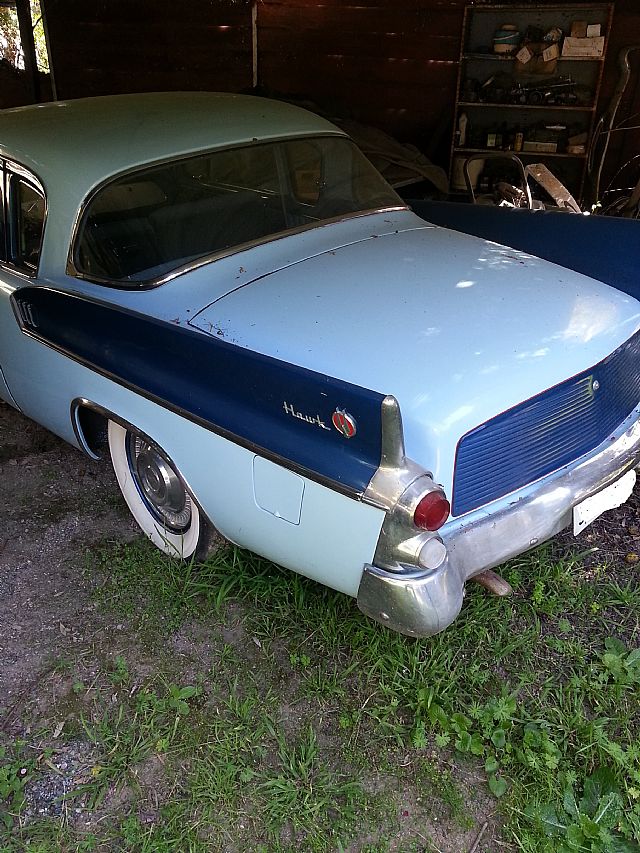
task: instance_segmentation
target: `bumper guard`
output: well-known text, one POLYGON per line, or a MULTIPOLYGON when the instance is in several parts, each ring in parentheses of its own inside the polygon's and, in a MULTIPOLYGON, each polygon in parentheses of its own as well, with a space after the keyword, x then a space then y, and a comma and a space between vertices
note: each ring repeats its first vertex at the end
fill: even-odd
MULTIPOLYGON (((571 524, 574 506, 615 482, 630 469, 637 466, 640 458, 640 406, 638 406, 611 436, 591 452, 544 478, 467 515, 452 519, 438 532, 447 552, 436 568, 426 569, 417 564, 405 564, 392 569, 365 565, 357 600, 359 608, 370 617, 403 634, 418 637, 430 636, 444 629, 457 617, 462 605, 466 580, 544 542, 571 524)), ((433 538, 433 534, 425 534, 425 542, 433 538)))

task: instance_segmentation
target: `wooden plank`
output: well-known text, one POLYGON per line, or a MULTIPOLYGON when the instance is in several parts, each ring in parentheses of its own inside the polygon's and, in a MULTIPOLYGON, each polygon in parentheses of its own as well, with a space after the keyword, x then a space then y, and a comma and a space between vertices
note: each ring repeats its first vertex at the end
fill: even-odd
POLYGON ((226 74, 222 72, 214 78, 202 75, 191 70, 183 71, 174 69, 163 71, 140 72, 134 77, 122 71, 106 75, 103 68, 89 68, 85 67, 81 78, 77 75, 71 75, 65 82, 65 97, 69 98, 111 94, 157 91, 179 91, 188 90, 217 91, 239 91, 246 88, 246 81, 238 80, 237 75, 233 70, 226 74))
POLYGON ((272 52, 277 52, 300 57, 300 59, 308 62, 310 57, 329 53, 347 55, 358 57, 386 57, 400 59, 414 59, 426 57, 458 61, 460 46, 459 34, 440 33, 436 35, 426 35, 420 32, 405 33, 401 32, 362 32, 356 33, 340 28, 329 37, 326 31, 309 30, 295 36, 292 28, 280 27, 261 27, 259 31, 260 55, 272 52))
POLYGON ((124 39, 121 43, 105 39, 98 43, 89 37, 80 38, 74 50, 68 55, 65 67, 81 68, 85 64, 89 66, 103 65, 106 71, 119 71, 124 65, 129 67, 128 73, 136 73, 144 71, 150 64, 167 67, 169 58, 178 56, 187 61, 215 65, 227 62, 237 62, 241 57, 245 60, 250 59, 250 44, 248 47, 237 40, 232 44, 213 38, 203 40, 202 44, 192 44, 189 53, 185 53, 183 45, 179 39, 169 43, 167 33, 162 33, 158 38, 151 40, 143 51, 134 39, 124 39))
POLYGON ((419 113, 423 118, 433 115, 429 125, 439 122, 443 112, 452 117, 453 105, 450 96, 451 86, 455 87, 456 77, 455 70, 443 69, 441 73, 431 75, 425 84, 408 86, 390 82, 383 91, 370 85, 366 78, 352 79, 340 88, 335 82, 344 78, 339 74, 332 78, 322 73, 315 81, 311 76, 293 82, 283 69, 278 68, 268 76, 273 86, 272 91, 287 96, 302 96, 315 102, 320 108, 335 109, 339 106, 341 115, 357 117, 365 114, 369 117, 393 111, 397 114, 408 113, 419 113), (426 91, 432 92, 428 97, 426 91))
POLYGON ((462 10, 448 9, 436 11, 427 8, 398 11, 395 7, 377 8, 344 6, 337 4, 331 5, 302 7, 296 4, 286 5, 274 4, 268 1, 259 5, 259 26, 264 29, 271 28, 283 28, 295 34, 299 38, 304 38, 306 33, 313 30, 325 32, 328 39, 342 31, 356 35, 363 34, 393 32, 408 33, 447 33, 455 26, 458 34, 462 20, 462 10))
POLYGON ((149 22, 160 21, 172 29, 188 22, 194 23, 210 21, 220 24, 233 24, 243 20, 250 14, 251 0, 235 3, 213 3, 209 0, 190 0, 179 7, 171 0, 100 0, 89 3, 84 0, 44 0, 43 5, 47 7, 48 25, 52 27, 73 25, 77 22, 92 22, 117 27, 121 25, 137 23, 144 27, 149 22))
POLYGON ((472 0, 364 0, 364 2, 345 2, 341 0, 327 0, 323 3, 316 0, 261 0, 261 5, 271 8, 281 7, 288 8, 295 7, 324 9, 329 10, 333 9, 380 12, 398 17, 408 12, 415 11, 424 15, 451 9, 463 10, 472 0))
POLYGON ((311 96, 317 86, 332 86, 338 91, 361 81, 368 86, 377 88, 375 95, 382 98, 385 88, 423 87, 427 85, 440 85, 434 78, 443 74, 447 81, 454 80, 457 72, 457 62, 442 62, 425 59, 396 61, 392 59, 375 60, 341 56, 317 56, 312 66, 303 63, 295 67, 295 74, 292 69, 291 57, 274 54, 261 55, 260 72, 261 82, 270 89, 278 87, 285 86, 285 91, 300 91, 307 87, 311 96))
POLYGON ((305 0, 265 0, 259 4, 259 81, 269 91, 289 95, 304 95, 323 108, 381 128, 400 139, 423 143, 443 121, 452 121, 464 4, 461 0, 399 0, 393 3, 377 0, 365 3, 348 3, 331 0, 321 3, 305 0))
POLYGON ((175 3, 170 0, 97 0, 89 4, 82 0, 42 0, 48 15, 51 55, 60 97, 135 91, 190 89, 216 89, 237 91, 251 86, 252 47, 251 40, 251 0, 234 3, 192 0, 177 12, 175 3))

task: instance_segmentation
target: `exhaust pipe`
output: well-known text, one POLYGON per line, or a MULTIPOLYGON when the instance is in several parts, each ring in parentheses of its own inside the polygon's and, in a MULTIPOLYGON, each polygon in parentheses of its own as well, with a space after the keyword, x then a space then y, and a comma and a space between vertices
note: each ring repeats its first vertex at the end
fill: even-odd
POLYGON ((487 570, 470 578, 477 582, 491 593, 499 597, 505 597, 512 594, 513 590, 509 583, 503 578, 492 570, 487 570))

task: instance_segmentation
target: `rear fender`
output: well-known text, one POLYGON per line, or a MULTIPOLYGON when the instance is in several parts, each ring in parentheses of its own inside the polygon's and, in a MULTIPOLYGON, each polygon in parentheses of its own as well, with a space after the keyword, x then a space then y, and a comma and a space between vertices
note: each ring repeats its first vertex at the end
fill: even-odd
POLYGON ((381 461, 381 411, 384 395, 229 343, 177 323, 163 321, 110 304, 42 287, 24 287, 14 293, 11 302, 23 332, 95 371, 198 424, 283 465, 356 498, 362 497, 381 461), (356 427, 350 438, 331 423, 336 410, 348 412, 356 427))

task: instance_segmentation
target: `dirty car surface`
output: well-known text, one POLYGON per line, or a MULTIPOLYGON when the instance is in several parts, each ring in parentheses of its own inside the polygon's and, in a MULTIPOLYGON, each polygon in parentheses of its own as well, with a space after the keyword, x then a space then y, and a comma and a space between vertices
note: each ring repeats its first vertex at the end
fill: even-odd
POLYGON ((108 452, 124 497, 141 529, 160 548, 181 558, 204 558, 216 529, 230 540, 352 596, 365 613, 394 630, 427 637, 450 624, 462 606, 465 582, 573 524, 576 533, 631 493, 640 449, 640 304, 630 296, 569 270, 503 246, 429 224, 408 210, 343 132, 324 120, 290 105, 246 96, 197 93, 116 96, 5 111, 0 117, 2 208, 0 243, 0 397, 94 458, 108 452))

